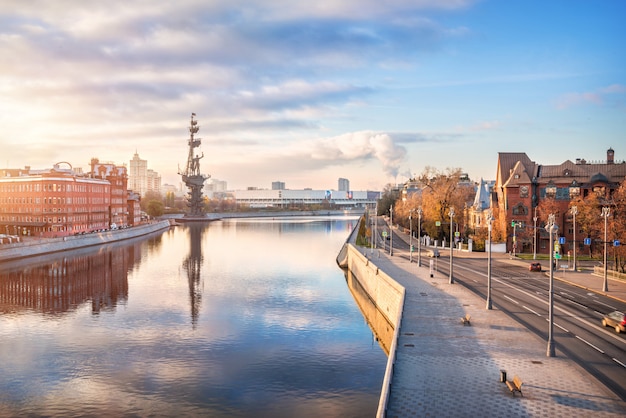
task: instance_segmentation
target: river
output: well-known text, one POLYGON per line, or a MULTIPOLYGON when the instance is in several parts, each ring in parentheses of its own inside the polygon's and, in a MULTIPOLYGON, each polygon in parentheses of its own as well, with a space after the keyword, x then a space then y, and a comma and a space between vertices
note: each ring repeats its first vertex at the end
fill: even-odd
POLYGON ((319 217, 302 218, 236 219, 204 223, 190 223, 132 241, 0 264, 0 416, 196 416, 229 417, 362 417, 375 415, 387 359, 358 307, 334 258, 357 221, 356 217, 319 217))

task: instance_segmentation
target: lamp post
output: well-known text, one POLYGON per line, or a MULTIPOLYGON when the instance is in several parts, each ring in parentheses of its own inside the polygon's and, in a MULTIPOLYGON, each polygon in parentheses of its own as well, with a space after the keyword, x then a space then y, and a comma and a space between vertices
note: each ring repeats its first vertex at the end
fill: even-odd
POLYGON ((412 263, 412 212, 415 210, 410 208, 409 213, 410 232, 409 245, 409 262, 412 263))
POLYGON ((453 274, 453 251, 454 247, 453 228, 453 221, 454 213, 455 215, 454 207, 450 207, 449 213, 450 219, 450 257, 449 280, 449 284, 453 284, 454 283, 453 274))
POLYGON ((576 246, 577 248, 576 239, 576 222, 577 206, 572 206, 571 211, 573 218, 573 263, 572 265, 573 271, 576 271, 576 246))
POLYGON ((418 215, 418 267, 421 267, 421 222, 422 208, 423 207, 419 206, 417 211, 418 215))
POLYGON ((488 238, 489 242, 488 259, 488 285, 487 294, 486 309, 491 311, 492 307, 491 286, 491 277, 492 279, 491 270, 491 255, 492 257, 491 250, 492 248, 491 243, 492 223, 493 219, 493 215, 490 209, 487 214, 486 219, 488 223, 488 238))
POLYGON ((602 290, 608 293, 608 271, 607 248, 607 221, 610 214, 610 207, 603 207, 601 215, 604 219, 604 275, 603 286, 602 290))
POLYGON ((389 233, 390 237, 390 247, 389 252, 390 256, 393 256, 393 231, 392 233, 393 227, 393 205, 391 205, 390 208, 390 229, 389 233))
POLYGON ((554 236, 558 230, 558 225, 555 224, 555 215, 551 213, 548 217, 548 222, 545 229, 549 232, 550 267, 549 299, 549 327, 547 351, 547 357, 555 357, 555 350, 553 338, 553 314, 554 302, 553 298, 554 266, 553 262, 554 260, 554 251, 553 246, 554 236))
POLYGON ((536 256, 537 238, 537 219, 538 221, 537 212, 537 207, 535 207, 534 210, 534 215, 533 219, 534 223, 534 234, 533 253, 533 260, 536 260, 536 256))

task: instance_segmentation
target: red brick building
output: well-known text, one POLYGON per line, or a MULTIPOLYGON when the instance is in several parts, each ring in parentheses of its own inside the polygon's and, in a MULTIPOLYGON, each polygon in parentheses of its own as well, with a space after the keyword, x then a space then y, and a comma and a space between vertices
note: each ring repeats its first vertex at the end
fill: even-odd
MULTIPOLYGON (((559 165, 542 165, 530 160, 526 153, 499 153, 495 189, 497 205, 499 209, 501 226, 507 230, 507 252, 533 252, 536 225, 537 253, 548 253, 549 237, 539 218, 535 223, 536 209, 540 202, 547 198, 553 198, 560 209, 556 221, 559 227, 559 235, 565 237, 567 243, 562 250, 564 255, 573 248, 573 218, 569 210, 570 201, 580 196, 585 197, 592 193, 596 193, 606 198, 626 179, 626 161, 615 162, 613 149, 608 149, 606 162, 588 162, 583 159, 578 159, 574 162, 568 160, 559 165), (511 226, 514 221, 516 226, 511 226)), ((582 236, 577 234, 577 244, 582 247, 582 236)))
POLYGON ((126 167, 108 163, 101 163, 96 159, 92 159, 90 172, 85 174, 79 169, 73 169, 69 163, 58 163, 51 169, 42 170, 20 169, 0 170, 0 234, 41 237, 58 237, 135 225, 141 221, 138 196, 127 190, 128 177, 126 167))
POLYGON ((77 174, 70 168, 61 168, 60 163, 48 170, 32 170, 28 167, 24 170, 4 170, 0 179, 0 233, 15 235, 46 237, 63 236, 109 228, 109 211, 111 195, 111 186, 109 181, 77 174))

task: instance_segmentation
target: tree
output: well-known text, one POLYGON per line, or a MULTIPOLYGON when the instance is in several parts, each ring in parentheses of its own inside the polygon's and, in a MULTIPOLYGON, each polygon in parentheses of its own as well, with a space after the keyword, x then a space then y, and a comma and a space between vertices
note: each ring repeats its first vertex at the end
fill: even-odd
POLYGON ((454 207, 454 211, 453 222, 457 223, 463 220, 464 210, 467 204, 472 202, 475 192, 473 185, 461 181, 462 173, 461 168, 448 168, 444 171, 440 171, 428 165, 418 179, 422 187, 421 202, 424 213, 424 228, 429 235, 442 239, 450 229, 442 227, 447 223, 449 227, 449 217, 450 208, 454 207), (441 222, 441 226, 436 226, 437 221, 441 222))
POLYGON ((164 211, 164 206, 162 202, 158 200, 151 200, 147 205, 146 212, 148 215, 154 218, 163 215, 164 211))
POLYGON ((377 216, 388 214, 390 208, 398 199, 400 194, 398 189, 392 185, 388 183, 385 187, 378 203, 378 209, 377 216))
POLYGON ((147 208, 149 203, 153 200, 156 200, 160 202, 163 202, 163 198, 161 194, 159 192, 151 191, 147 191, 141 200, 140 205, 142 210, 146 212, 147 212, 147 208))

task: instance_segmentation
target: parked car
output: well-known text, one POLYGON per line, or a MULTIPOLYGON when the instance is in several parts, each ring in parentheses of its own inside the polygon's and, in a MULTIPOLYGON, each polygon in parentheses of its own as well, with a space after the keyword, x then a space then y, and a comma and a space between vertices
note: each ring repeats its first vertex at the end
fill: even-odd
POLYGON ((606 314, 602 320, 602 324, 604 327, 609 326, 614 328, 617 333, 626 332, 626 316, 623 312, 615 311, 608 314, 606 314))
POLYGON ((540 263, 538 262, 533 262, 529 264, 529 271, 536 272, 540 272, 542 271, 542 267, 540 263))
POLYGON ((438 250, 436 249, 432 249, 428 251, 428 257, 435 257, 435 258, 440 256, 440 254, 438 250))

